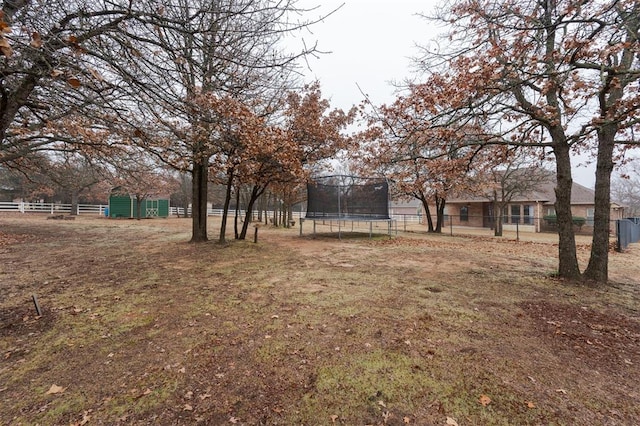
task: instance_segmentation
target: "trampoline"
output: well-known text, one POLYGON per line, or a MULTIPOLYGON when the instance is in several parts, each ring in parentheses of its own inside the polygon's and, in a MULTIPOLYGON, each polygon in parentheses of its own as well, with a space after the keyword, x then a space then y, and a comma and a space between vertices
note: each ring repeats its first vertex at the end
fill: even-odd
MULTIPOLYGON (((337 221, 338 237, 342 236, 342 225, 351 222, 353 227, 353 222, 365 222, 369 224, 369 237, 373 236, 373 222, 385 222, 390 236, 392 219, 389 214, 389 190, 387 181, 383 178, 372 178, 343 175, 313 177, 307 185, 307 208, 305 220, 313 220, 313 234, 316 235, 316 222, 320 221, 324 223, 328 222, 333 230, 333 223, 337 221)), ((302 235, 302 223, 299 234, 302 235)))

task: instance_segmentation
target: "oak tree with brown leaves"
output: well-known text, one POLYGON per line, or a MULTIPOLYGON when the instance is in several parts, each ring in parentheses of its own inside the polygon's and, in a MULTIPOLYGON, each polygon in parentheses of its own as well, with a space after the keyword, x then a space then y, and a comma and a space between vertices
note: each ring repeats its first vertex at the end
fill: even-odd
POLYGON ((234 142, 224 127, 224 122, 242 120, 245 106, 258 116, 268 111, 251 110, 267 103, 265 99, 274 99, 273 93, 289 87, 298 59, 315 51, 315 46, 304 47, 293 53, 280 48, 283 37, 311 25, 311 21, 301 19, 305 11, 297 8, 294 0, 275 2, 260 0, 177 1, 161 2, 147 0, 136 3, 136 7, 155 12, 139 25, 128 27, 112 49, 114 56, 124 57, 126 61, 114 57, 114 63, 120 64, 117 71, 125 83, 129 110, 122 116, 133 125, 140 145, 177 170, 191 172, 193 185, 192 242, 207 241, 207 188, 211 170, 214 177, 222 175, 232 182, 233 170, 225 168, 239 160, 232 150, 234 142), (218 103, 220 108, 211 108, 212 103, 218 103))
POLYGON ((421 85, 412 85, 390 105, 385 105, 375 108, 373 112, 367 112, 369 125, 366 131, 359 134, 360 145, 359 150, 355 155, 360 173, 382 175, 389 179, 394 196, 400 198, 416 198, 421 202, 425 212, 428 232, 441 233, 444 223, 444 213, 447 199, 458 194, 472 191, 476 184, 472 177, 501 158, 496 155, 488 156, 479 147, 466 144, 477 132, 474 126, 468 125, 460 129, 438 125, 441 119, 437 116, 442 106, 437 104, 438 100, 421 85), (435 222, 432 211, 435 206, 435 222))
POLYGON ((640 130, 640 57, 639 53, 640 4, 635 0, 592 1, 574 0, 463 0, 449 4, 438 13, 437 19, 447 24, 450 30, 441 50, 426 47, 422 61, 425 72, 431 73, 424 85, 427 89, 434 87, 442 105, 446 104, 447 126, 459 126, 480 118, 490 131, 478 144, 507 144, 513 146, 539 147, 554 160, 556 168, 556 209, 559 233, 559 276, 570 279, 585 279, 606 282, 608 275, 610 177, 618 156, 627 147, 638 142, 634 135, 640 130), (582 276, 578 265, 570 204, 572 183, 571 154, 592 151, 596 157, 595 211, 593 241, 589 265, 582 276))
POLYGON ((72 115, 98 118, 108 111, 113 111, 117 91, 112 81, 107 81, 111 66, 105 58, 106 41, 120 34, 122 26, 139 16, 128 1, 66 1, 54 0, 43 2, 14 0, 3 2, 0 12, 0 164, 18 167, 18 160, 34 152, 56 149, 51 145, 66 137, 56 133, 55 123, 72 115))

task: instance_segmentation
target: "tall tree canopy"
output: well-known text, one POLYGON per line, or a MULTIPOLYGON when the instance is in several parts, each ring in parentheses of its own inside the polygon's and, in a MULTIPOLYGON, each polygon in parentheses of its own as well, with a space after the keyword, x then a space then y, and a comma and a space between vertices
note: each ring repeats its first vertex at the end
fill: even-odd
POLYGON ((107 60, 108 41, 121 35, 123 26, 127 25, 143 13, 132 10, 130 2, 114 0, 66 1, 54 0, 43 2, 14 0, 2 2, 0 20, 0 164, 9 164, 36 151, 51 149, 53 144, 66 137, 58 134, 55 123, 81 110, 83 116, 101 120, 109 107, 117 98, 112 81, 108 81, 110 65, 107 60))
POLYGON ((301 13, 293 0, 274 2, 263 0, 172 1, 166 2, 148 0, 135 3, 138 7, 157 12, 139 25, 126 29, 112 47, 113 62, 119 64, 117 71, 122 77, 130 109, 123 115, 132 125, 139 142, 163 161, 179 170, 191 171, 193 183, 192 241, 207 241, 207 186, 212 159, 216 158, 216 164, 222 164, 219 159, 226 156, 228 164, 233 139, 224 123, 242 119, 247 106, 256 117, 270 113, 277 93, 292 84, 291 74, 297 67, 297 59, 314 51, 313 47, 292 53, 281 49, 280 43, 286 35, 310 24, 290 19, 294 14, 301 13), (217 102, 217 108, 210 108, 211 102, 217 102))

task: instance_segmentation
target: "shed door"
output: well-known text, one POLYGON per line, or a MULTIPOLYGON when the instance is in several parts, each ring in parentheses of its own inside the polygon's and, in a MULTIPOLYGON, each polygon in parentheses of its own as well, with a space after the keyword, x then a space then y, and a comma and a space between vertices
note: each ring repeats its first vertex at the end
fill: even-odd
POLYGON ((146 203, 146 210, 145 217, 158 217, 158 200, 147 200, 146 203))

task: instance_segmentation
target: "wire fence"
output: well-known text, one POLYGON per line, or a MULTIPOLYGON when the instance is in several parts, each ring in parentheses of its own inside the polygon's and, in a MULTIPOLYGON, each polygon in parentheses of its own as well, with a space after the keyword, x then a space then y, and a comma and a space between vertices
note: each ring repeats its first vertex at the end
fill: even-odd
MULTIPOLYGON (((414 232, 423 233, 428 231, 427 219, 422 215, 400 214, 393 214, 389 225, 384 221, 352 220, 314 220, 306 220, 302 231, 306 234, 317 233, 321 234, 338 233, 387 234, 390 227, 392 235, 402 232, 414 232)), ((510 216, 502 221, 502 237, 515 240, 557 242, 558 236, 558 227, 554 220, 547 217, 536 217, 532 216, 515 218, 510 216)), ((445 215, 440 231, 441 234, 453 236, 475 236, 494 237, 496 234, 494 217, 486 216, 470 216, 462 218, 458 215, 445 215)), ((582 244, 589 244, 593 231, 593 221, 586 218, 574 218, 574 230, 577 240, 582 244)), ((611 220, 609 225, 611 237, 616 237, 616 220, 611 220)), ((436 227, 436 217, 432 216, 433 226, 436 227)))
MULTIPOLYGON (((557 232, 556 222, 545 217, 525 216, 510 216, 502 218, 502 229, 506 231, 539 232, 557 232)), ((496 227, 497 219, 492 216, 468 215, 444 215, 441 227, 444 233, 447 229, 482 228, 493 231, 496 227)), ((427 220, 424 216, 408 215, 394 215, 393 219, 398 220, 403 228, 405 223, 409 224, 419 223, 427 227, 427 220)), ((587 219, 576 219, 574 226, 576 231, 592 232, 594 222, 587 219)), ((437 223, 435 214, 432 218, 433 227, 436 227, 437 223)))

